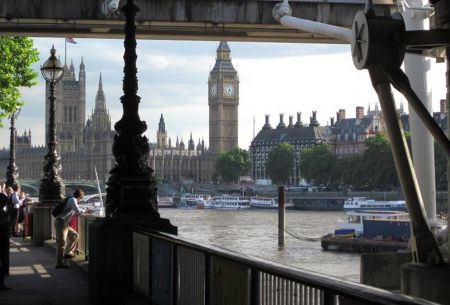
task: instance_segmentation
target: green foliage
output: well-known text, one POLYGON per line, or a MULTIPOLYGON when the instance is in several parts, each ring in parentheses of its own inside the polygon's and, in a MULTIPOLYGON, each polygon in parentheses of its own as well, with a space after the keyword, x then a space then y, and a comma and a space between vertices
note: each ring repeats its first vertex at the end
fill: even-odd
POLYGON ((266 165, 266 171, 268 175, 274 183, 279 184, 283 184, 287 183, 292 171, 294 164, 293 148, 290 144, 286 143, 282 143, 270 151, 266 165))
POLYGON ((301 176, 309 180, 313 180, 317 185, 324 184, 328 184, 331 180, 330 172, 331 174, 336 164, 336 158, 329 150, 328 145, 323 144, 304 150, 301 153, 300 168, 301 172, 301 176))
POLYGON ((23 37, 0 37, 0 127, 2 123, 1 119, 10 115, 23 105, 20 92, 18 87, 30 87, 36 84, 37 73, 32 69, 31 65, 39 60, 37 49, 33 47, 33 40, 23 37))
POLYGON ((388 190, 399 186, 399 182, 395 166, 389 141, 386 135, 379 134, 366 140, 367 148, 363 155, 345 156, 337 158, 330 153, 326 144, 316 146, 306 150, 302 151, 300 167, 302 177, 312 180, 317 184, 333 185, 337 188, 345 188, 349 186, 355 189, 361 190, 365 189, 369 190, 380 189, 388 190))
POLYGON ((250 168, 250 163, 248 153, 247 151, 237 148, 231 150, 221 154, 218 159, 216 164, 216 168, 217 174, 221 177, 222 181, 227 182, 238 182, 239 176, 247 174, 250 168))
POLYGON ((377 135, 366 140, 367 148, 362 159, 363 163, 360 168, 364 173, 364 180, 365 185, 362 185, 370 189, 374 189, 378 188, 383 189, 388 189, 399 186, 399 182, 390 144, 386 135, 382 134, 377 134, 377 135))
POLYGON ((444 151, 440 145, 436 142, 434 142, 435 158, 435 171, 436 185, 438 189, 443 190, 447 190, 447 157, 444 151))

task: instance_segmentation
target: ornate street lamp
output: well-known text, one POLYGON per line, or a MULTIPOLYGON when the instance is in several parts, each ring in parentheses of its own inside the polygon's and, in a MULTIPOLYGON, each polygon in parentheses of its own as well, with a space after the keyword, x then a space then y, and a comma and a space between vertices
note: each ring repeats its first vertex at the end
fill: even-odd
POLYGON ((61 167, 60 158, 57 153, 56 148, 57 143, 56 138, 55 113, 55 84, 62 78, 64 68, 61 62, 57 58, 56 59, 54 45, 50 51, 51 55, 41 68, 42 75, 49 85, 49 125, 49 133, 48 152, 45 157, 43 171, 44 171, 40 186, 39 198, 39 202, 44 205, 52 205, 61 200, 64 195, 64 184, 59 174, 61 167))
POLYGON ((123 90, 124 94, 121 98, 123 109, 123 116, 115 125, 116 134, 113 145, 113 152, 116 162, 115 166, 110 172, 110 176, 107 182, 106 217, 152 220, 157 220, 161 217, 157 211, 156 190, 156 182, 152 174, 153 170, 147 165, 149 150, 148 139, 141 134, 147 129, 146 123, 141 121, 138 113, 140 98, 137 94, 138 86, 136 61, 137 57, 136 53, 135 20, 136 14, 140 9, 135 5, 133 0, 128 0, 122 10, 126 16, 124 50, 124 69, 123 90))
POLYGON ((17 109, 17 110, 10 115, 11 124, 10 129, 10 153, 9 164, 7 168, 6 177, 6 186, 11 186, 11 187, 18 184, 17 179, 18 177, 17 168, 15 164, 15 147, 16 139, 15 135, 16 133, 15 126, 15 122, 18 117, 20 113, 20 108, 17 109))

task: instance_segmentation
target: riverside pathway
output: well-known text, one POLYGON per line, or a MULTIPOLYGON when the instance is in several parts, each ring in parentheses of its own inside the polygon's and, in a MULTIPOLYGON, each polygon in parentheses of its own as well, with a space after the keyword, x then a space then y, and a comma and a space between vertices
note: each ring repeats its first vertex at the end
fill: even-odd
POLYGON ((0 291, 0 305, 14 305, 18 304, 35 305, 85 305, 89 304, 88 295, 88 274, 73 263, 68 269, 54 269, 55 261, 54 263, 55 254, 53 249, 47 246, 41 247, 32 247, 30 242, 22 241, 22 238, 13 238, 11 241, 10 266, 10 276, 5 279, 5 285, 13 289, 6 291, 0 291))

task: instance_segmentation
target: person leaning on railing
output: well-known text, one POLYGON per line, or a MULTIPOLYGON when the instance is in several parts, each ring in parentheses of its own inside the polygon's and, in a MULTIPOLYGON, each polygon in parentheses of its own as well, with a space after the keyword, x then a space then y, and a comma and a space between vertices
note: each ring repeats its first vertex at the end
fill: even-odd
MULTIPOLYGON (((65 199, 65 203, 62 210, 55 218, 54 224, 56 236, 56 263, 55 268, 68 268, 68 264, 65 264, 65 260, 73 258, 77 255, 74 252, 78 238, 78 233, 74 229, 69 226, 73 215, 80 215, 83 211, 78 205, 78 204, 84 196, 84 192, 80 189, 76 189, 73 196, 65 199)), ((89 212, 89 210, 85 210, 84 212, 89 212)))

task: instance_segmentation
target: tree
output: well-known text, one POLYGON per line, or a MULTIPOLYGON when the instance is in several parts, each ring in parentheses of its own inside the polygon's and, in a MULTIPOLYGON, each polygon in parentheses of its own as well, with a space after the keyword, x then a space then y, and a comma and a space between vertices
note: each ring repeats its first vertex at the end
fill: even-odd
POLYGON ((249 159, 248 152, 239 148, 236 148, 229 151, 222 153, 219 157, 216 164, 216 168, 217 174, 221 177, 223 181, 228 182, 234 182, 238 181, 239 177, 244 174, 247 174, 250 168, 250 163, 249 159))
POLYGON ((362 157, 363 156, 356 155, 352 156, 343 156, 337 159, 331 175, 332 177, 332 184, 339 188, 346 186, 351 186, 355 188, 359 188, 361 179, 363 172, 361 171, 362 157))
POLYGON ((13 113, 24 104, 18 87, 30 87, 37 84, 37 73, 32 69, 31 65, 39 60, 37 49, 33 47, 33 42, 30 38, 22 37, 0 37, 0 124, 2 127, 2 119, 13 113))
POLYGON ((448 189, 447 188, 447 156, 445 152, 439 144, 435 141, 434 143, 435 161, 435 173, 436 185, 437 189, 444 190, 448 189))
POLYGON ((367 148, 362 158, 362 165, 360 170, 364 173, 361 180, 364 182, 364 187, 370 189, 374 189, 378 188, 383 189, 387 189, 400 186, 390 144, 386 134, 377 134, 377 135, 366 140, 367 148))
POLYGON ((293 148, 290 144, 286 143, 282 143, 270 151, 266 165, 266 171, 273 182, 279 184, 283 184, 287 183, 292 171, 294 164, 293 148))
POLYGON ((314 180, 318 184, 327 184, 331 183, 332 179, 332 173, 336 163, 336 158, 329 150, 328 145, 324 144, 321 144, 302 151, 301 154, 300 168, 302 177, 306 178, 310 180, 314 180))

